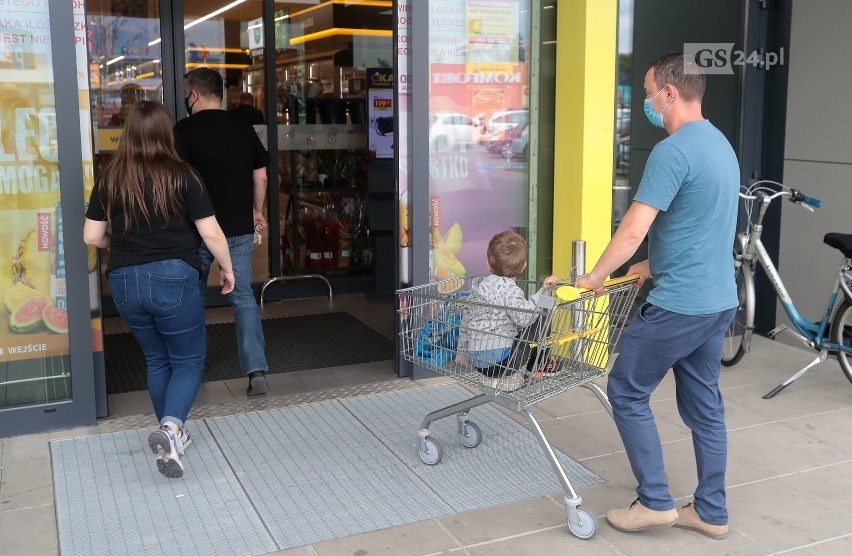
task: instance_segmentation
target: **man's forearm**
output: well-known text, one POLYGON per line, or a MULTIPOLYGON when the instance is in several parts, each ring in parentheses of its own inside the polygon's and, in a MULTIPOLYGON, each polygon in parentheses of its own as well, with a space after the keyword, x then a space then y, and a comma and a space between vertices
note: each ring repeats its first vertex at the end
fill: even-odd
POLYGON ((644 237, 629 234, 625 232, 620 234, 622 228, 619 228, 608 246, 602 255, 591 273, 592 278, 598 280, 603 280, 628 261, 636 252, 641 244, 644 237))
POLYGON ((602 281, 614 271, 623 265, 635 254, 648 232, 658 213, 657 209, 641 202, 633 202, 600 259, 590 274, 591 278, 597 281, 602 281))

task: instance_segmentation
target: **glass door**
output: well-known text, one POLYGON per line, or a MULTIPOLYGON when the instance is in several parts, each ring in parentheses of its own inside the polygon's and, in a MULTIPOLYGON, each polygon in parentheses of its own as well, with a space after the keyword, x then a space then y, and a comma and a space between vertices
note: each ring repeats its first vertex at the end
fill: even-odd
MULTIPOLYGON (((87 0, 85 21, 88 43, 86 64, 90 90, 90 115, 93 155, 93 179, 97 179, 100 172, 113 157, 121 137, 126 116, 131 106, 139 100, 164 101, 164 83, 163 38, 161 34, 160 1, 152 0, 116 4, 105 0, 87 0)), ((95 257, 91 262, 93 309, 103 306, 105 314, 114 314, 108 282, 98 268, 106 269, 106 251, 100 251, 101 265, 95 257)))
MULTIPOLYGON (((200 67, 208 67, 219 72, 224 80, 224 96, 221 108, 234 111, 248 119, 261 135, 265 137, 267 117, 265 112, 263 42, 263 2, 258 1, 200 0, 184 0, 181 27, 183 31, 184 66, 176 75, 178 100, 183 100, 183 75, 190 70, 200 67)), ((253 251, 252 264, 254 281, 264 280, 269 274, 269 251, 264 248, 258 248, 253 251)), ((212 265, 208 279, 208 285, 215 290, 219 289, 218 265, 212 265)), ((269 234, 275 234, 277 226, 270 222, 263 232, 262 245, 267 246, 269 234)), ((186 115, 182 107, 179 111, 178 120, 186 115)))
MULTIPOLYGON (((548 199, 553 183, 542 183, 550 174, 540 172, 552 158, 553 128, 545 122, 552 119, 554 60, 549 50, 555 42, 552 23, 555 3, 527 0, 433 0, 398 4, 399 35, 398 52, 416 83, 399 83, 398 96, 407 109, 410 155, 400 158, 400 181, 410 208, 406 213, 410 231, 410 254, 403 253, 401 259, 409 258, 413 285, 419 285, 461 275, 487 275, 487 247, 491 237, 504 230, 514 230, 527 239, 530 248, 529 265, 525 278, 536 279, 549 273, 550 258, 539 253, 550 247, 550 218, 538 218, 542 199, 548 199)), ((409 371, 416 378, 430 376, 430 372, 416 365, 409 371)))
POLYGON ((95 406, 92 373, 92 345, 85 275, 85 251, 79 239, 83 201, 84 160, 89 154, 81 149, 79 107, 88 92, 85 75, 76 74, 75 56, 85 48, 85 35, 74 30, 75 13, 70 3, 22 2, 3 4, 0 14, 5 22, 14 22, 15 34, 6 34, 0 44, 0 161, 0 295, 4 307, 0 314, 0 429, 0 437, 62 427, 94 423, 95 406), (77 44, 75 49, 59 45, 77 44))
POLYGON ((489 240, 497 233, 511 228, 529 239, 529 171, 530 79, 529 74, 530 40, 530 0, 479 1, 475 0, 430 0, 429 5, 429 134, 428 139, 429 177, 430 280, 438 280, 456 275, 487 275, 486 253, 489 240))

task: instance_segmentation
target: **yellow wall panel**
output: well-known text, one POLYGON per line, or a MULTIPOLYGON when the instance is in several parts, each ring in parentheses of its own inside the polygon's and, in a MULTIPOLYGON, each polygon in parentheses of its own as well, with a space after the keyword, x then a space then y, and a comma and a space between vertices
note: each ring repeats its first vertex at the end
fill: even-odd
POLYGON ((557 3, 557 56, 554 191, 554 273, 562 277, 568 276, 571 266, 571 242, 579 239, 586 240, 586 269, 591 269, 611 238, 616 66, 617 24, 617 0, 571 0, 557 3))

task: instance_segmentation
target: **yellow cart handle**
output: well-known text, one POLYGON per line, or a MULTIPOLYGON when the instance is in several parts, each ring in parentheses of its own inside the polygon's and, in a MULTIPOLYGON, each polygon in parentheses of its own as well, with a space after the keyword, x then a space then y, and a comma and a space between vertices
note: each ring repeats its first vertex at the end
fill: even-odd
MULTIPOLYGON (((582 297, 594 296, 594 292, 585 288, 580 288, 573 286, 567 285, 558 287, 555 293, 556 297, 563 301, 573 301, 582 297)), ((632 274, 623 277, 611 279, 604 282, 605 289, 620 286, 625 284, 637 282, 640 278, 640 274, 632 274)))

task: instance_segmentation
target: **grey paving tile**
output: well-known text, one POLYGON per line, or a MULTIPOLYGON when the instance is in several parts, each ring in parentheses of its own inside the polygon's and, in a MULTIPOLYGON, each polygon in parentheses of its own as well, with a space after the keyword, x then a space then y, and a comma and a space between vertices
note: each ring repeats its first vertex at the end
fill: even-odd
POLYGON ((48 556, 59 554, 56 523, 54 507, 51 503, 43 506, 7 512, 0 513, 0 538, 2 542, 2 550, 4 554, 19 556, 48 556))
POLYGON ((798 384, 795 383, 770 400, 765 400, 761 397, 768 392, 767 386, 771 389, 773 385, 761 384, 729 389, 724 392, 725 399, 734 401, 765 417, 767 421, 793 418, 816 414, 838 409, 848 408, 852 402, 852 385, 843 385, 842 393, 844 397, 833 398, 830 394, 830 389, 797 388, 798 384))
MULTIPOLYGON (((692 439, 682 441, 663 444, 664 462, 671 495, 676 499, 692 496, 697 485, 697 472, 694 448, 692 439)), ((754 466, 752 460, 744 457, 733 447, 729 446, 726 480, 727 486, 747 483, 768 478, 775 475, 769 472, 754 466)))
POLYGON ((236 401, 237 399, 223 381, 214 381, 210 382, 205 382, 201 384, 197 395, 193 403, 194 406, 203 405, 211 405, 229 403, 236 401))
MULTIPOLYGON (((844 450, 852 455, 852 418, 852 409, 843 409, 794 419, 785 420, 784 424, 806 435, 844 450)), ((849 396, 852 397, 852 391, 849 396)))
POLYGON ((49 452, 48 443, 50 436, 47 432, 42 434, 28 435, 10 438, 3 441, 1 449, 3 453, 0 460, 0 466, 7 466, 49 460, 50 456, 49 452))
MULTIPOLYGON (((607 479, 606 483, 583 488, 579 492, 583 500, 583 507, 601 519, 609 509, 625 506, 636 498, 636 482, 624 453, 614 454, 582 460, 583 464, 601 476, 607 479)), ((564 504, 559 495, 552 496, 558 503, 564 504)))
POLYGON ((567 526, 561 526, 533 533, 497 540, 466 548, 466 553, 472 556, 539 556, 549 554, 567 554, 578 553, 584 556, 612 556, 625 554, 609 546, 603 539, 596 537, 586 540, 582 540, 575 537, 569 532, 567 526))
MULTIPOLYGON (((624 448, 616 427, 608 413, 601 411, 596 413, 571 416, 547 422, 541 424, 542 429, 552 444, 576 459, 582 459, 615 452, 622 452, 624 448)), ((662 442, 687 438, 689 434, 688 430, 665 419, 657 418, 656 422, 662 442)))
POLYGON ((336 376, 332 374, 326 369, 312 369, 297 374, 298 381, 310 390, 315 390, 331 388, 342 386, 336 376))
POLYGON ((153 405, 152 405, 148 391, 144 391, 130 392, 110 395, 110 400, 112 404, 114 412, 111 416, 118 417, 154 413, 153 405))
MULTIPOLYGON (((551 397, 536 404, 533 408, 542 411, 554 417, 563 417, 581 414, 601 412, 603 407, 594 394, 588 389, 578 387, 558 395, 551 397)), ((600 385, 605 389, 605 379, 597 379, 596 383, 600 385)))
POLYGON ((846 555, 852 553, 852 534, 840 538, 816 542, 802 547, 789 550, 779 553, 792 556, 837 556, 846 555))
POLYGON ((725 540, 714 540, 694 532, 672 527, 627 533, 613 529, 603 518, 600 522, 598 535, 602 538, 621 554, 633 556, 681 556, 685 554, 692 556, 717 556, 721 555, 742 556, 762 556, 771 554, 770 550, 744 535, 733 530, 725 540))
MULTIPOLYGON (((549 497, 539 497, 531 499, 477 511, 467 512, 439 518, 442 525, 466 547, 496 539, 500 539, 537 531, 547 528, 566 524, 566 511, 549 497)), ((567 525, 563 532, 569 536, 567 525)))
POLYGON ((315 550, 313 552, 313 547, 305 546, 286 550, 273 552, 269 553, 269 556, 316 556, 315 550))
POLYGON ((391 528, 311 545, 314 556, 336 556, 346 554, 359 555, 416 556, 439 553, 461 547, 434 519, 391 528))
MULTIPOLYGON (((852 461, 842 464, 806 471, 782 477, 783 482, 792 485, 799 490, 808 494, 839 509, 845 515, 852 515, 852 498, 849 494, 852 490, 852 461)), ((791 494, 794 499, 795 494, 791 494)))
POLYGON ((774 479, 730 489, 727 493, 731 526, 761 545, 777 552, 852 533, 852 516, 838 512, 836 507, 811 495, 797 490, 793 492, 784 479, 774 479))
POLYGON ((39 506, 53 503, 53 487, 50 462, 45 460, 37 460, 24 463, 4 466, 0 488, 0 512, 6 512, 39 506))
POLYGON ((754 467, 776 475, 795 472, 849 460, 850 455, 848 450, 801 433, 783 423, 771 423, 764 425, 730 431, 728 436, 729 452, 735 454, 754 467))

